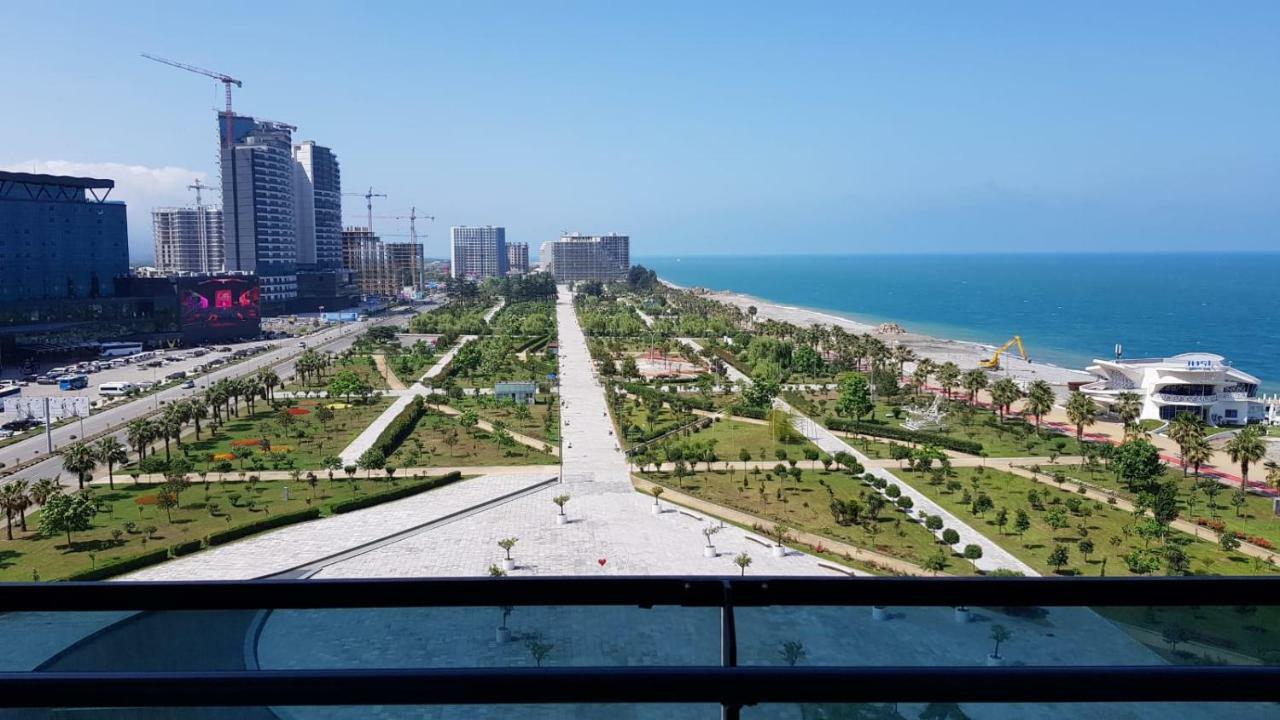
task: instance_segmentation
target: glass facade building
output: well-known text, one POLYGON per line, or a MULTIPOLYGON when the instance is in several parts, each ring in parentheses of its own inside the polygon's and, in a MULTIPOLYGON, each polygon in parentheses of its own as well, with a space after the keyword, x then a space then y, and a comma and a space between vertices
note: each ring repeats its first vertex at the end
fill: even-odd
POLYGON ((337 157, 330 148, 318 145, 313 141, 306 141, 293 147, 296 232, 298 245, 297 262, 299 266, 320 269, 334 269, 342 266, 341 170, 337 157))
POLYGON ((223 234, 222 211, 216 208, 197 207, 193 208, 156 208, 152 212, 156 260, 156 267, 160 272, 201 273, 220 272, 223 267, 223 234))
POLYGON ((284 301, 297 296, 298 241, 295 214, 293 145, 291 138, 294 127, 286 124, 220 113, 222 146, 222 181, 224 228, 224 262, 226 271, 255 272, 260 278, 263 301, 284 301), (226 146, 225 129, 227 121, 231 123, 231 147, 226 146))
POLYGON ((451 228, 451 275, 456 278, 479 279, 505 276, 508 268, 508 254, 505 236, 505 228, 488 226, 482 227, 457 226, 451 228))
POLYGON ((126 206, 123 202, 107 202, 107 197, 114 185, 113 180, 5 172, 0 172, 0 273, 0 305, 25 304, 47 300, 108 297, 114 294, 113 278, 128 272, 128 256, 126 206))
POLYGON ((602 281, 615 281, 625 279, 630 267, 629 236, 613 234, 594 236, 573 234, 563 236, 557 241, 543 243, 539 259, 543 270, 552 274, 557 282, 562 283, 593 280, 602 281))

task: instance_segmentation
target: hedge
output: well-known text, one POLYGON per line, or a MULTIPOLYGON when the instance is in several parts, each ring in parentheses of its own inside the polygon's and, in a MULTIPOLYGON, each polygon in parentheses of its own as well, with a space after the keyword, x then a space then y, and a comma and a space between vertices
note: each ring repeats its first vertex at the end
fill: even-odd
POLYGON ((890 425, 869 423, 859 423, 841 418, 827 417, 824 424, 830 429, 913 443, 935 445, 942 448, 978 456, 984 449, 981 443, 936 433, 916 431, 890 425))
POLYGON ((334 514, 340 514, 411 496, 452 483, 462 478, 461 472, 454 471, 447 474, 421 482, 380 493, 360 497, 334 503, 329 506, 330 512, 334 514))
POLYGON ((173 545, 171 549, 173 557, 178 557, 196 552, 202 548, 202 540, 196 539, 173 545))
POLYGON ((102 580, 163 562, 169 559, 169 548, 160 548, 113 563, 103 565, 92 569, 74 573, 66 577, 66 581, 91 581, 102 580))
POLYGON ((209 535, 207 541, 210 547, 230 542, 244 537, 275 528, 319 518, 321 509, 313 507, 303 510, 275 515, 244 525, 223 530, 209 535))
POLYGON ((397 415, 379 435, 375 441, 370 448, 378 450, 386 457, 390 457, 395 450, 411 433, 419 420, 426 413, 426 402, 421 396, 415 396, 413 400, 397 415))
POLYGON ((731 415, 760 420, 764 420, 768 418, 769 409, 743 405, 733 405, 726 409, 731 415))

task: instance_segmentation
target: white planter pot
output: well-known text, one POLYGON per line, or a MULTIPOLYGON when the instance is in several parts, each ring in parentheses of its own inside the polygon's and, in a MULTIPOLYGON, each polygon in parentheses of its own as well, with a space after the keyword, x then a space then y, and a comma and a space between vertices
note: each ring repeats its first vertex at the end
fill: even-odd
POLYGON ((703 547, 703 556, 707 558, 714 558, 718 556, 718 554, 715 547, 709 545, 703 547))
POLYGON ((516 566, 515 559, 510 559, 504 558, 502 561, 502 566, 503 570, 508 571, 513 571, 516 566))
POLYGON ((873 621, 881 622, 889 619, 887 608, 880 606, 872 606, 872 617, 873 621))
POLYGON ((496 630, 496 639, 497 643, 501 644, 510 642, 511 638, 511 632, 509 628, 503 627, 498 627, 496 630))
POLYGON ((958 607, 954 609, 953 619, 958 624, 968 624, 971 620, 971 614, 968 608, 958 607))
POLYGON ((567 522, 567 516, 562 514, 556 516, 556 525, 565 525, 567 522))
POLYGON ((662 513, 662 508, 658 503, 654 503, 651 507, 651 511, 653 515, 658 515, 662 513))
POLYGON ((772 547, 772 555, 777 558, 781 558, 786 556, 787 552, 786 548, 780 545, 776 545, 772 547))
POLYGON ((1004 667, 1005 662, 1003 657, 989 654, 986 660, 986 665, 989 667, 1004 667))

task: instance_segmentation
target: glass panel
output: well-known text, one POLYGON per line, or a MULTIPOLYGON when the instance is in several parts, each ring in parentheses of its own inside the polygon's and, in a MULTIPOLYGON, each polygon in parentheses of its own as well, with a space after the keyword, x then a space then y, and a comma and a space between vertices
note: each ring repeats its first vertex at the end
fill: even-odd
POLYGON ((867 703, 863 704, 765 704, 742 708, 742 720, 989 720, 1020 720, 1028 718, 1039 720, 1233 720, 1263 720, 1275 717, 1276 708, 1262 703, 1025 703, 867 703))
POLYGON ((1043 665, 1280 664, 1280 607, 1240 607, 1111 608, 969 607, 805 607, 741 608, 736 611, 740 665, 901 665, 906 666, 1043 665))

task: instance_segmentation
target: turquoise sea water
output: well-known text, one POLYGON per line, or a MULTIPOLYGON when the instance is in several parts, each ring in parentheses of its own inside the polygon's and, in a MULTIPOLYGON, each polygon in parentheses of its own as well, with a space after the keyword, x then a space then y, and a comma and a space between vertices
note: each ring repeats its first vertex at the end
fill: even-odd
POLYGON ((738 291, 782 304, 794 305, 873 322, 896 321, 914 332, 997 345, 1020 333, 1032 359, 1081 369, 1094 357, 1110 357, 1116 343, 1123 343, 1125 357, 1161 356, 1193 351, 1215 352, 1228 358, 1234 365, 1261 378, 1267 392, 1280 391, 1280 253, 1225 254, 899 255, 699 257, 642 257, 634 260, 656 270, 661 277, 677 284, 738 291))

